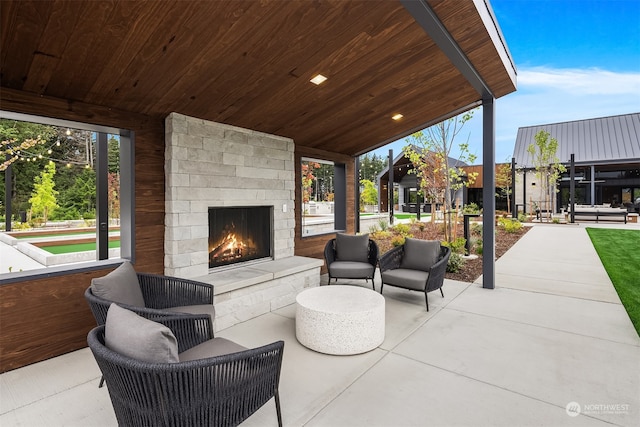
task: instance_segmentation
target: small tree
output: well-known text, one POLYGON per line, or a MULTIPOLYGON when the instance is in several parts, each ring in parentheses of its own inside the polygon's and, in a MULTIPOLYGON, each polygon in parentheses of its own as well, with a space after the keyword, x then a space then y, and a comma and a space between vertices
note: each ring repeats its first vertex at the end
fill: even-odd
POLYGON ((364 179, 359 182, 364 187, 360 195, 360 211, 364 211, 364 205, 376 205, 378 201, 378 192, 375 187, 373 182, 369 180, 364 179))
MULTIPOLYGON (((452 191, 456 191, 466 185, 474 184, 477 174, 473 173, 468 174, 465 181, 462 171, 455 165, 449 163, 450 157, 456 138, 461 131, 465 123, 472 118, 474 112, 470 111, 435 125, 423 131, 417 132, 410 136, 411 144, 403 148, 406 157, 410 159, 413 165, 413 173, 417 174, 426 198, 431 194, 443 194, 442 199, 445 211, 445 240, 452 241, 454 237, 452 231, 452 220, 450 216, 452 208, 452 191)), ((459 144, 458 161, 473 163, 477 157, 470 153, 468 142, 459 144)))
POLYGON ((503 163, 505 164, 498 165, 497 168, 495 180, 496 186, 499 191, 496 195, 498 197, 505 196, 507 201, 507 210, 510 214, 511 210, 510 201, 510 197, 512 193, 512 187, 513 185, 512 180, 511 163, 503 163))
POLYGON ((550 138, 550 133, 544 130, 539 130, 534 137, 534 142, 528 146, 527 151, 531 156, 536 172, 536 177, 540 180, 542 193, 544 198, 544 208, 547 214, 545 218, 549 219, 551 210, 550 199, 550 191, 558 192, 556 184, 562 172, 566 172, 566 168, 560 163, 556 154, 558 147, 558 141, 554 138, 550 138))
POLYGON ((48 214, 58 207, 55 199, 59 192, 54 189, 55 185, 53 178, 56 171, 55 164, 50 161, 40 175, 35 177, 34 184, 34 189, 30 200, 32 213, 37 215, 42 214, 44 223, 46 224, 48 218, 48 214))

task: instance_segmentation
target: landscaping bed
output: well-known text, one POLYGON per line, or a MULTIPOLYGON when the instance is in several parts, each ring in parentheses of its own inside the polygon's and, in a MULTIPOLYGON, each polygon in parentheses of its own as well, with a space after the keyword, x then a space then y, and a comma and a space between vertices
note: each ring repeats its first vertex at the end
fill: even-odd
MULTIPOLYGON (((427 240, 444 240, 444 225, 440 223, 421 223, 415 222, 407 224, 399 224, 386 230, 370 231, 370 237, 378 244, 380 256, 398 244, 402 243, 404 236, 427 240)), ((477 259, 465 259, 460 270, 456 272, 447 272, 445 278, 466 282, 473 282, 482 274, 483 262, 481 251, 481 224, 476 223, 471 226, 471 239, 472 243, 471 254, 477 255, 477 259)), ((496 227, 495 247, 496 259, 500 257, 528 231, 531 227, 523 227, 507 232, 504 227, 500 225, 496 227)), ((459 238, 463 238, 463 226, 459 223, 455 235, 459 238)))

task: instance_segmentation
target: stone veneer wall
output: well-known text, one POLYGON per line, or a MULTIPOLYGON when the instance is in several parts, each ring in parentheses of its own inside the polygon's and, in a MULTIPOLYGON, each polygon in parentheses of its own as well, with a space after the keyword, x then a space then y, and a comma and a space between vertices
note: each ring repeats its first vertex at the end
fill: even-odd
POLYGON ((165 120, 166 144, 165 150, 166 200, 165 234, 165 275, 189 278, 206 275, 208 271, 208 207, 239 206, 274 206, 274 260, 294 256, 294 228, 295 224, 294 207, 295 182, 294 161, 294 142, 290 139, 191 117, 172 112, 165 120))

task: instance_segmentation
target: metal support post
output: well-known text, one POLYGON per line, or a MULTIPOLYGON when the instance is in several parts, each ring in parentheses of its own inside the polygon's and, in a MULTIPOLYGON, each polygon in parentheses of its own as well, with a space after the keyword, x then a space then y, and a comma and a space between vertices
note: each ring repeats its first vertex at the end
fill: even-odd
POLYGON ((389 224, 392 225, 394 224, 394 189, 393 191, 394 183, 394 167, 393 150, 390 148, 389 153, 388 165, 389 171, 388 198, 389 208, 389 224))
POLYGON ((570 223, 575 223, 575 155, 572 153, 570 157, 570 190, 569 205, 570 211, 570 223))
POLYGON ((485 97, 482 102, 483 110, 483 261, 483 288, 493 289, 495 286, 495 106, 493 97, 485 97))

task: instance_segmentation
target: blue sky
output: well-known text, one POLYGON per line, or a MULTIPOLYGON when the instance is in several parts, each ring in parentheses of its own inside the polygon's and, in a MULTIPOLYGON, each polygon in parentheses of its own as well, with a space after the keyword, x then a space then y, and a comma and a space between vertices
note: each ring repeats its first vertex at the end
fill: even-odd
MULTIPOLYGON (((640 0, 490 0, 491 4, 517 69, 517 91, 496 101, 496 162, 510 161, 518 127, 640 112, 640 0)), ((466 124, 456 142, 464 142, 468 135, 472 152, 478 156, 476 164, 482 163, 482 113, 479 109, 472 120, 466 124)), ((406 143, 401 139, 374 152, 386 156, 390 147, 397 156, 406 143)))

